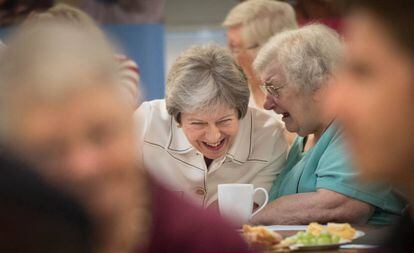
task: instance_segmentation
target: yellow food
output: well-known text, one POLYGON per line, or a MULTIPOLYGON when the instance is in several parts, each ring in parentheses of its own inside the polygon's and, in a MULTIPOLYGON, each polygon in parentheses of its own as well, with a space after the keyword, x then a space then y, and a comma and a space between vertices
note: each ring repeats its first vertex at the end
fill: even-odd
POLYGON ((350 224, 346 223, 328 223, 327 226, 327 231, 331 234, 336 235, 340 237, 345 240, 350 240, 354 239, 356 232, 356 231, 350 224))
POLYGON ((313 222, 309 224, 307 228, 307 233, 309 233, 313 235, 314 236, 318 236, 322 233, 320 232, 326 231, 326 228, 322 225, 319 224, 315 222, 313 222))
POLYGON ((262 226, 254 226, 244 225, 243 228, 243 236, 248 243, 253 246, 262 248, 267 249, 271 248, 276 245, 280 243, 283 239, 281 235, 273 231, 267 229, 266 227, 262 226))

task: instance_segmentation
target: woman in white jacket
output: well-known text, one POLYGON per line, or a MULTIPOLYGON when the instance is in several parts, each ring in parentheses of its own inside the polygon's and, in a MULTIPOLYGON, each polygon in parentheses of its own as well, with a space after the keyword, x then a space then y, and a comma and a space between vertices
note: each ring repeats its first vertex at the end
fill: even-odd
MULTIPOLYGON (((248 107, 249 99, 249 91, 245 75, 236 64, 227 50, 215 45, 192 47, 179 57, 173 65, 168 76, 165 100, 156 100, 143 103, 134 116, 140 124, 138 131, 139 137, 142 141, 142 153, 144 165, 152 175, 169 186, 181 196, 192 199, 201 206, 209 206, 217 200, 217 185, 223 183, 248 183, 269 189, 279 172, 286 158, 287 146, 283 133, 283 127, 280 121, 258 110, 248 107)), ((261 203, 264 199, 256 198, 255 203, 261 203)))

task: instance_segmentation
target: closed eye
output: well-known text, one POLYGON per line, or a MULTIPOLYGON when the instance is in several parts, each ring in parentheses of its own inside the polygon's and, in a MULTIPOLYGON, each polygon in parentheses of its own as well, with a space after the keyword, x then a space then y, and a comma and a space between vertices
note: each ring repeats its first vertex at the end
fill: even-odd
POLYGON ((192 122, 189 124, 194 125, 204 125, 207 123, 199 122, 192 122))
POLYGON ((232 121, 232 119, 225 119, 220 121, 219 120, 218 124, 224 124, 228 123, 232 121))

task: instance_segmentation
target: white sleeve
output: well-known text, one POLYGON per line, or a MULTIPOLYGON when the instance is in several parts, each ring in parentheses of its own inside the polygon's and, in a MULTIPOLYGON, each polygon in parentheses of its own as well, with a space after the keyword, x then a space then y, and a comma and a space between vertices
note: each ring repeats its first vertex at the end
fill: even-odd
POLYGON ((151 120, 152 106, 150 102, 145 102, 141 104, 141 105, 134 113, 133 118, 134 116, 134 121, 136 132, 136 136, 138 140, 138 143, 139 147, 138 147, 140 154, 140 158, 142 158, 142 152, 143 142, 145 138, 147 132, 148 126, 149 125, 151 120))
MULTIPOLYGON (((255 188, 262 187, 269 191, 272 186, 274 181, 281 171, 282 170, 286 160, 288 152, 288 145, 284 133, 284 129, 280 123, 275 119, 266 122, 261 134, 256 140, 259 143, 268 143, 270 138, 272 145, 268 148, 273 151, 271 151, 271 155, 268 164, 263 168, 259 171, 252 181, 255 188)), ((259 198, 259 196, 255 198, 258 204, 264 203, 264 197, 262 193, 260 196, 263 196, 259 198)))

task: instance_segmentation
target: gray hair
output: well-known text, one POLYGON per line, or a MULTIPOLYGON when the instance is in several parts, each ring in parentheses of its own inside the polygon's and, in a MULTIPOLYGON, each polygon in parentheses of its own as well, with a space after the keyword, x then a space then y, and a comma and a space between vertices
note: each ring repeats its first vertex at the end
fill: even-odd
POLYGON ((271 64, 279 64, 288 84, 294 85, 299 89, 309 91, 315 91, 328 79, 342 59, 343 53, 343 47, 342 42, 338 34, 333 30, 323 25, 317 24, 312 24, 293 31, 288 31, 274 36, 263 46, 253 64, 255 71, 261 74, 271 64))
POLYGON ((229 12, 223 23, 224 27, 228 28, 240 25, 242 26, 242 35, 246 46, 250 47, 256 45, 261 46, 273 35, 283 31, 297 28, 295 13, 292 7, 287 3, 271 0, 248 0, 237 5, 229 12))
POLYGON ((14 124, 18 124, 15 120, 20 118, 16 115, 11 111, 27 101, 38 101, 55 103, 62 100, 76 91, 89 88, 93 86, 110 87, 117 93, 118 81, 112 47, 103 39, 75 26, 66 23, 45 21, 22 27, 7 41, 8 46, 0 56, 0 140, 6 139, 10 134, 14 124))
POLYGON ((225 49, 217 45, 206 45, 202 46, 195 46, 185 51, 175 62, 172 66, 167 79, 166 94, 166 106, 169 114, 173 116, 177 122, 180 122, 180 112, 192 112, 202 110, 209 110, 213 106, 221 104, 228 106, 237 110, 239 118, 243 118, 247 112, 250 93, 248 87, 246 78, 243 72, 240 68, 234 61, 230 53, 225 49))

